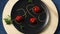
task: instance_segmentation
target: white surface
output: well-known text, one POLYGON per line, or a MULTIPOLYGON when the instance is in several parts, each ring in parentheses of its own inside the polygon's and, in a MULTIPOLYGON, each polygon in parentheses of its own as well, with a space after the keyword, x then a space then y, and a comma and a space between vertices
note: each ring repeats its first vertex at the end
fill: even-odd
MULTIPOLYGON (((51 19, 50 17, 51 21, 50 19, 50 24, 48 28, 44 31, 39 34, 53 34, 55 31, 57 27, 58 23, 58 14, 55 6, 51 0, 42 0, 42 2, 43 2, 47 5, 51 15, 51 19)), ((2 18, 3 24, 4 27, 7 33, 8 34, 24 34, 20 32, 12 25, 14 24, 8 25, 7 26, 4 20, 5 17, 6 19, 7 15, 10 15, 11 14, 11 10, 14 5, 18 0, 9 0, 4 9, 2 18)))

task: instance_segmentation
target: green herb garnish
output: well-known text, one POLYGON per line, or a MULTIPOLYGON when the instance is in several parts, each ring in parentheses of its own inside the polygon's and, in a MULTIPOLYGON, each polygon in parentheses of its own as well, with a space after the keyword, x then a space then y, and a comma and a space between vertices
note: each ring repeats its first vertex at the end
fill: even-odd
POLYGON ((32 0, 28 0, 28 2, 32 3, 32 0))
POLYGON ((10 25, 12 23, 11 18, 8 14, 8 16, 9 17, 5 18, 4 19, 6 23, 6 24, 10 25))
POLYGON ((24 26, 22 25, 20 25, 20 29, 23 29, 24 26))

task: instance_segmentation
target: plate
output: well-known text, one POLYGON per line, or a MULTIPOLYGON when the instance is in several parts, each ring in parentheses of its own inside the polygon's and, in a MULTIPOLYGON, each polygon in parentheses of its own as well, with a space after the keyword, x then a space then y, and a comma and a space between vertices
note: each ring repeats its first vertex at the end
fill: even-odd
MULTIPOLYGON (((53 34, 55 31, 57 27, 58 23, 58 15, 57 10, 55 6, 51 0, 40 0, 44 3, 45 3, 48 8, 50 12, 50 19, 49 23, 45 29, 45 30, 42 31, 41 34, 53 34), (52 8, 52 6, 53 6, 53 7, 52 8)), ((5 17, 6 19, 7 15, 10 15, 11 13, 12 8, 17 1, 17 0, 16 1, 12 0, 9 0, 4 9, 3 13, 3 17, 2 18, 3 24, 5 29, 8 34, 13 34, 11 33, 16 34, 24 34, 20 32, 14 27, 14 25, 13 24, 9 25, 6 24, 4 20, 5 17)))

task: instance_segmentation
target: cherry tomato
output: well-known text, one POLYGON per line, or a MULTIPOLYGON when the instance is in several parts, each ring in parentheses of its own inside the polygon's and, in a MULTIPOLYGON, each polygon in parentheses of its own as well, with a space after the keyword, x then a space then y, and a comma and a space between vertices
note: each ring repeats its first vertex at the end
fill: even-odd
POLYGON ((30 18, 30 20, 29 20, 31 24, 35 24, 36 22, 36 18, 30 18))
POLYGON ((15 20, 18 22, 21 22, 23 19, 23 17, 21 16, 16 16, 15 20))
POLYGON ((40 12, 40 8, 38 6, 34 6, 33 9, 33 10, 35 13, 39 13, 40 12))

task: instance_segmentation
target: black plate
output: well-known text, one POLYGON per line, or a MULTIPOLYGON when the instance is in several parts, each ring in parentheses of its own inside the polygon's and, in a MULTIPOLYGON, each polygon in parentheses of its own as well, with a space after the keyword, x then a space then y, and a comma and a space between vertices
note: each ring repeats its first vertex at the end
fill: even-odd
POLYGON ((13 24, 17 30, 23 33, 28 34, 35 34, 41 31, 41 29, 42 31, 44 27, 45 28, 49 20, 49 12, 47 7, 44 3, 39 0, 35 0, 31 2, 28 2, 28 0, 19 0, 13 7, 11 13, 11 19, 13 23, 13 24), (39 6, 40 10, 41 10, 40 13, 36 14, 32 11, 32 9, 35 5, 39 6), (22 23, 17 23, 15 20, 15 19, 17 15, 19 15, 23 16, 23 20, 22 23), (30 17, 35 17, 37 20, 37 24, 33 25, 29 23, 29 18, 32 18, 30 17), (21 30, 21 26, 23 26, 22 28, 21 30), (24 16, 22 15, 27 14, 24 16))

